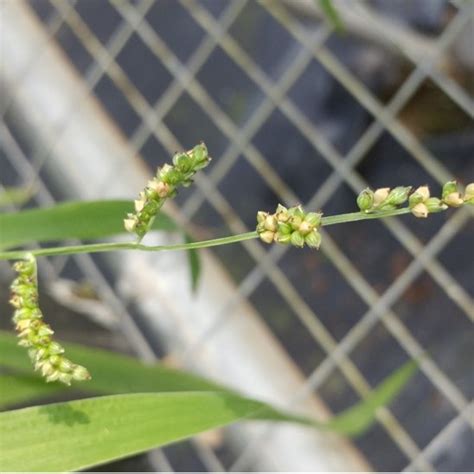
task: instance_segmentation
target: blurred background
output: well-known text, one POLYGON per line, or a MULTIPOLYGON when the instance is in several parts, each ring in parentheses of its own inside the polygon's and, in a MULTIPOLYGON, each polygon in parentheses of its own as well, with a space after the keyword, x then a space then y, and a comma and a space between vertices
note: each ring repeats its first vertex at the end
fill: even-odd
MULTIPOLYGON (((197 240, 253 230, 257 210, 273 210, 279 202, 334 214, 356 210, 355 197, 365 186, 429 185, 436 196, 442 183, 453 178, 464 184, 474 181, 474 3, 469 1, 427 0, 333 0, 343 26, 338 28, 326 18, 319 1, 305 0, 119 0, 3 0, 1 6, 1 66, 0 186, 26 186, 33 190, 32 199, 22 207, 39 207, 70 199, 134 198, 149 176, 177 150, 187 149, 203 139, 214 161, 166 210, 197 240)), ((321 251, 301 250, 251 241, 201 252, 202 276, 195 294, 190 287, 186 258, 183 254, 61 257, 41 260, 42 305, 47 318, 62 338, 119 351, 202 373, 254 396, 322 418, 351 406, 407 359, 428 353, 418 374, 390 407, 379 411, 375 426, 352 441, 295 427, 258 423, 238 425, 100 468, 109 471, 225 471, 288 470, 473 471, 474 317, 473 208, 464 208, 416 220, 412 216, 329 227, 324 233, 321 251)), ((7 295, 11 272, 1 261, 1 314, 8 315, 7 295)), ((148 236, 149 242, 179 242, 180 235, 148 236)), ((1 327, 9 327, 9 317, 3 317, 1 327)))

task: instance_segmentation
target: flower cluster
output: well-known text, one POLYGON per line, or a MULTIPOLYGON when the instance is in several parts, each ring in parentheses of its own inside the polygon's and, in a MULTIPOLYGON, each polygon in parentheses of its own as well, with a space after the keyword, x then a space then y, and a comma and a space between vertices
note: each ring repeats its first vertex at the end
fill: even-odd
POLYGON ((297 247, 303 247, 305 244, 312 248, 318 249, 321 243, 321 236, 319 229, 321 224, 322 214, 313 212, 305 213, 301 206, 292 207, 288 209, 282 205, 278 205, 275 213, 271 214, 261 211, 257 213, 257 232, 261 240, 267 243, 277 242, 283 244, 290 244, 297 247))
POLYGON ((379 188, 374 191, 368 187, 360 193, 357 199, 357 203, 361 211, 368 213, 376 211, 382 211, 393 210, 407 201, 411 188, 411 187, 400 186, 392 189, 388 188, 379 188))
POLYGON ((416 217, 421 218, 425 218, 431 213, 439 212, 447 209, 448 205, 446 204, 440 199, 436 197, 430 197, 430 191, 428 186, 420 186, 410 195, 409 200, 409 207, 412 213, 416 217))
POLYGON ((420 186, 411 193, 411 187, 381 188, 374 190, 368 188, 362 191, 357 198, 357 203, 360 210, 365 213, 372 213, 378 211, 394 210, 408 200, 409 208, 414 216, 421 218, 426 218, 429 214, 445 210, 449 207, 458 207, 464 204, 474 204, 474 183, 467 184, 464 195, 461 194, 455 181, 449 181, 443 186, 441 198, 431 196, 428 186, 420 186))
POLYGON ((474 204, 474 183, 468 184, 465 189, 464 195, 462 195, 458 188, 457 181, 449 181, 443 186, 442 193, 442 200, 447 206, 454 207, 459 207, 464 204, 474 204))
POLYGON ((52 340, 53 330, 43 320, 43 316, 38 303, 38 294, 36 261, 32 255, 26 259, 15 263, 13 268, 18 273, 18 277, 14 280, 11 286, 12 295, 10 301, 15 310, 13 318, 19 339, 19 345, 28 348, 28 352, 36 370, 41 372, 47 382, 58 381, 70 385, 73 380, 81 381, 90 379, 90 375, 86 368, 73 363, 64 356, 64 348, 58 343, 52 340))
POLYGON ((135 212, 128 214, 124 221, 124 226, 127 231, 135 233, 140 240, 147 233, 157 213, 164 203, 167 198, 171 198, 175 196, 179 186, 189 186, 192 182, 192 178, 197 171, 205 167, 209 164, 210 160, 207 149, 204 143, 200 143, 192 149, 186 152, 176 153, 172 158, 173 165, 167 164, 157 170, 157 174, 153 179, 149 181, 145 189, 139 195, 139 199, 135 200, 135 212))

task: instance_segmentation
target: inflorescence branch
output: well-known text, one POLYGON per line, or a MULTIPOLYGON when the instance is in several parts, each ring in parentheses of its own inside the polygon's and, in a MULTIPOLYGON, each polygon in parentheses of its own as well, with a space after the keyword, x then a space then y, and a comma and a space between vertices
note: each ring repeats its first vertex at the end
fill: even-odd
POLYGON ((444 185, 441 198, 431 197, 427 186, 421 186, 410 194, 410 188, 403 187, 404 191, 400 191, 401 187, 392 189, 381 188, 374 191, 367 189, 358 194, 357 203, 361 211, 330 216, 324 216, 320 213, 305 213, 301 206, 289 208, 279 205, 274 215, 260 210, 257 214, 257 227, 255 231, 209 240, 172 245, 149 246, 134 242, 105 243, 74 245, 70 246, 32 249, 27 251, 17 250, 0 252, 0 260, 11 260, 22 259, 29 254, 37 257, 106 252, 124 250, 136 250, 153 252, 179 250, 188 250, 218 246, 259 238, 266 243, 290 244, 300 247, 307 245, 314 248, 320 248, 320 227, 366 220, 392 217, 410 213, 419 218, 425 218, 431 213, 443 211, 450 207, 459 207, 465 204, 474 205, 474 183, 469 184, 462 195, 455 182, 451 181, 444 185), (399 206, 408 200, 408 207, 399 206))
POLYGON ((415 217, 426 218, 429 214, 443 211, 451 207, 459 207, 464 204, 474 204, 474 183, 469 184, 463 195, 459 190, 456 181, 450 181, 443 186, 441 198, 431 197, 428 186, 419 186, 413 193, 411 187, 401 186, 391 189, 387 187, 374 190, 367 188, 358 195, 357 202, 360 212, 326 217, 314 212, 305 213, 301 206, 292 207, 288 209, 279 204, 274 215, 260 211, 257 215, 257 233, 262 241, 269 244, 275 242, 283 244, 290 244, 297 247, 303 247, 306 243, 309 247, 318 249, 321 243, 320 227, 327 225, 349 222, 373 218, 384 218, 411 212, 415 217), (400 207, 408 202, 408 207, 400 207))
POLYGON ((0 252, 0 260, 21 259, 13 265, 18 276, 11 285, 12 296, 10 301, 15 309, 13 320, 20 340, 19 345, 27 347, 34 366, 49 382, 58 380, 68 385, 74 380, 80 381, 89 379, 90 375, 84 367, 73 363, 65 357, 63 347, 52 339, 53 331, 43 320, 43 316, 38 304, 37 272, 35 257, 126 250, 156 251, 175 250, 188 250, 223 245, 258 238, 268 244, 275 243, 319 249, 321 242, 321 227, 330 225, 390 217, 410 213, 419 218, 426 218, 429 214, 443 211, 451 207, 459 207, 465 204, 474 205, 474 183, 468 184, 463 194, 453 180, 443 186, 441 197, 432 197, 428 186, 420 186, 412 192, 412 188, 403 186, 392 188, 364 189, 357 198, 358 212, 323 217, 322 212, 305 212, 300 205, 288 208, 279 204, 274 213, 258 211, 256 231, 216 239, 172 245, 149 246, 139 243, 150 228, 154 218, 166 200, 175 196, 179 186, 189 186, 195 173, 209 164, 210 159, 205 145, 201 143, 189 151, 175 154, 172 165, 167 164, 158 169, 156 176, 150 180, 135 202, 135 212, 128 214, 124 220, 124 228, 137 236, 136 242, 102 243, 36 249, 28 251, 21 250, 0 252))
POLYGON ((49 325, 44 322, 39 303, 36 259, 30 255, 25 258, 27 259, 16 262, 13 267, 18 275, 11 285, 11 294, 10 303, 15 309, 13 319, 19 340, 19 345, 28 348, 28 353, 36 371, 40 372, 47 382, 59 381, 69 386, 73 380, 81 381, 90 379, 90 375, 86 368, 72 362, 64 356, 64 348, 57 342, 52 339, 54 332, 49 325))
POLYGON ((207 166, 211 159, 208 154, 205 144, 201 143, 196 146, 192 149, 186 152, 177 153, 173 156, 172 165, 166 164, 157 170, 156 176, 150 180, 145 188, 139 195, 139 199, 134 201, 135 213, 129 213, 124 221, 124 226, 127 231, 136 234, 139 242, 149 230, 156 215, 168 198, 172 198, 176 195, 178 186, 187 187, 191 185, 194 174, 199 170, 207 166))

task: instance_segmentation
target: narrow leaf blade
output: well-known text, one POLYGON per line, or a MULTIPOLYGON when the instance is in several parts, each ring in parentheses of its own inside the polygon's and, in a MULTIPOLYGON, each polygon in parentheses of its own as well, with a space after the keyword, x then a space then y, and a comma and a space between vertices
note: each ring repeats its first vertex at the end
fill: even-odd
MULTIPOLYGON (((0 214, 0 248, 4 249, 18 246, 33 242, 49 242, 75 238, 83 240, 97 239, 125 233, 123 226, 123 220, 127 212, 132 212, 133 206, 131 201, 111 200, 109 201, 85 201, 61 203, 48 208, 29 209, 14 213, 8 213, 0 214)), ((160 212, 152 225, 154 230, 176 231, 177 227, 170 217, 160 212)))
POLYGON ((338 432, 342 432, 350 436, 358 435, 364 432, 374 424, 376 420, 376 412, 379 408, 390 404, 393 400, 403 389, 416 372, 418 368, 417 362, 413 361, 409 361, 396 370, 387 377, 361 402, 340 413, 326 424, 326 429, 338 432))
MULTIPOLYGON (((88 368, 92 376, 92 380, 79 384, 75 384, 75 388, 84 391, 107 394, 114 393, 180 391, 225 390, 223 387, 193 374, 169 368, 161 364, 146 365, 134 358, 111 352, 87 347, 75 344, 67 343, 65 346, 68 357, 75 362, 88 368)), ((32 374, 31 364, 24 349, 17 345, 17 339, 11 334, 5 331, 0 331, 0 365, 27 374, 32 374)))
POLYGON ((339 33, 344 32, 344 26, 339 14, 336 8, 331 0, 318 0, 321 8, 329 21, 339 33))
POLYGON ((28 408, 0 413, 0 431, 9 435, 1 438, 0 471, 73 471, 93 466, 158 447, 183 439, 203 431, 229 424, 249 416, 261 407, 259 403, 216 392, 190 392, 186 393, 135 394, 108 396, 28 408))
POLYGON ((0 409, 14 404, 18 404, 30 401, 32 399, 42 398, 57 394, 64 391, 66 389, 57 383, 46 384, 42 379, 34 376, 15 374, 17 375, 0 375, 0 409))
POLYGON ((34 194, 35 194, 36 190, 34 186, 26 186, 22 187, 9 187, 5 188, 0 194, 0 208, 2 208, 14 205, 15 206, 20 206, 28 202, 34 194))
MULTIPOLYGON (((74 386, 87 393, 119 394, 132 392, 209 391, 224 393, 246 400, 251 400, 214 382, 187 372, 171 369, 159 364, 145 365, 135 359, 125 356, 72 344, 66 344, 66 351, 71 358, 88 368, 92 375, 93 380, 74 386)), ((362 401, 334 417, 328 422, 320 422, 316 420, 291 414, 261 402, 259 410, 253 412, 252 419, 270 421, 293 422, 319 429, 327 430, 350 436, 355 436, 368 429, 374 422, 377 409, 390 403, 401 391, 417 370, 417 362, 409 361, 386 378, 362 401)), ((22 349, 16 345, 15 338, 7 333, 0 330, 0 364, 10 369, 31 373, 30 364, 22 349)))
MULTIPOLYGON (((197 289, 201 272, 201 264, 199 254, 196 249, 192 249, 187 252, 191 281, 191 286, 194 293, 197 289)), ((189 235, 185 234, 185 239, 187 243, 194 242, 189 235)))

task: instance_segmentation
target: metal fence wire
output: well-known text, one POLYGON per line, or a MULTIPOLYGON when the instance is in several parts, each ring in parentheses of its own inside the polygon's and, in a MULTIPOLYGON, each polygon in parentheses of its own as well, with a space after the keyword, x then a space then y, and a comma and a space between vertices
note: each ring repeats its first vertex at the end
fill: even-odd
MULTIPOLYGON (((182 0, 89 1, 85 0, 2 0, 2 9, 10 3, 22 3, 40 23, 48 36, 11 87, 2 85, 1 186, 36 183, 35 205, 47 205, 63 198, 45 172, 52 149, 28 146, 24 123, 15 116, 15 92, 44 58, 47 43, 58 44, 84 82, 86 95, 94 96, 118 127, 134 155, 152 169, 166 161, 171 154, 204 139, 214 158, 212 166, 197 178, 195 186, 177 197, 179 209, 194 236, 204 238, 252 230, 257 210, 272 210, 278 202, 332 214, 354 210, 356 194, 365 187, 429 184, 434 191, 449 178, 472 183, 474 176, 474 3, 467 1, 423 0, 334 1, 343 22, 343 32, 337 32, 313 0, 248 1, 182 0)), ((221 307, 212 324, 191 343, 173 353, 185 366, 198 365, 200 354, 233 317, 232 308, 240 301, 250 302, 306 380, 287 403, 294 407, 311 394, 317 394, 332 411, 340 411, 364 397, 374 385, 404 361, 425 354, 420 371, 394 404, 378 412, 376 426, 351 442, 375 470, 472 471, 474 436, 473 230, 472 209, 458 209, 421 222, 409 217, 338 226, 324 232, 321 252, 303 251, 249 241, 212 252, 222 261, 236 285, 235 295, 221 307)), ((226 439, 199 438, 153 453, 150 462, 156 470, 254 470, 261 447, 277 428, 270 425, 251 433, 234 451, 226 449, 226 439)), ((148 359, 154 354, 127 301, 116 293, 96 258, 44 260, 42 269, 49 280, 61 278, 72 264, 106 294, 106 306, 120 316, 133 350, 148 359)), ((68 127, 65 121, 55 124, 56 141, 68 127)), ((85 97, 79 97, 69 115, 77 114, 85 97)), ((127 162, 116 173, 127 174, 127 162)))

